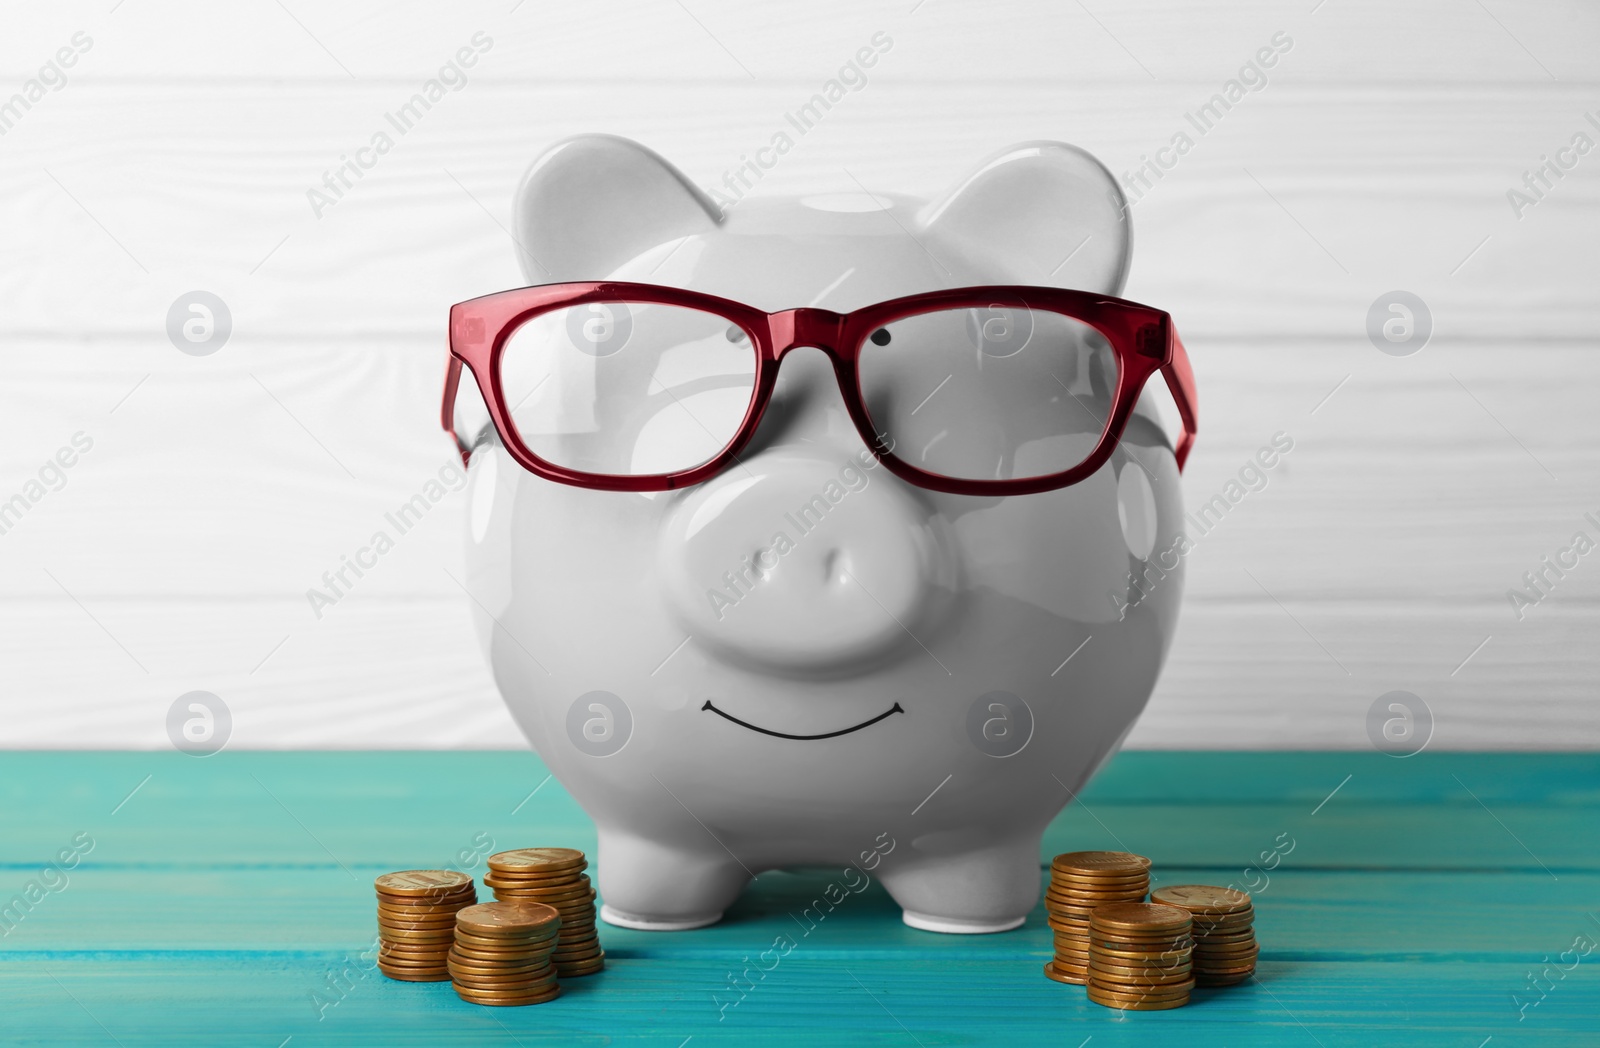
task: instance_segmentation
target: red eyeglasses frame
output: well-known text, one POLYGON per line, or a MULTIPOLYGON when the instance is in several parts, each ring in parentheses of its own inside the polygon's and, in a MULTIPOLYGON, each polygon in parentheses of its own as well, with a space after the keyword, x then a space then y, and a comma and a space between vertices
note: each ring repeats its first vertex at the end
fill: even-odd
POLYGON ((1120 440, 1146 381, 1160 370, 1176 404, 1184 429, 1174 454, 1181 472, 1197 433, 1197 393, 1189 357, 1166 312, 1112 296, 1067 289, 1026 286, 981 286, 935 291, 893 299, 844 314, 816 308, 799 308, 770 313, 733 301, 693 291, 640 283, 604 281, 556 283, 507 290, 452 305, 449 323, 449 352, 441 419, 467 464, 471 450, 455 431, 453 413, 463 366, 472 372, 502 442, 520 466, 547 480, 598 490, 645 492, 671 490, 703 482, 731 465, 753 437, 771 398, 782 358, 798 345, 818 348, 830 359, 848 414, 871 453, 895 475, 917 486, 947 493, 990 496, 1030 494, 1069 486, 1091 475, 1107 461, 1120 440), (863 345, 874 331, 897 320, 938 309, 985 308, 998 304, 1059 313, 1088 324, 1103 334, 1118 357, 1117 384, 1112 407, 1093 453, 1076 466, 1056 474, 1016 479, 970 480, 927 473, 893 454, 876 435, 862 397, 857 366, 863 345), (735 438, 713 458, 694 468, 678 472, 631 476, 580 472, 545 461, 527 449, 509 415, 500 378, 500 363, 508 338, 525 321, 544 312, 598 301, 669 305, 708 312, 735 323, 749 335, 756 350, 755 388, 735 438))

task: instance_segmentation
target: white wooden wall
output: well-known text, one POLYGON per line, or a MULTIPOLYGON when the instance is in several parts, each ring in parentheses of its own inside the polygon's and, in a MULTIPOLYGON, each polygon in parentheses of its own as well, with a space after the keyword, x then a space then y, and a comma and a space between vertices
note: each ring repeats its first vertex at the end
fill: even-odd
POLYGON ((10 8, 0 40, 0 100, 83 30, 93 46, 0 140, 0 500, 11 496, 80 430, 94 446, 0 542, 0 746, 165 746, 164 713, 178 693, 205 688, 231 705, 235 747, 500 746, 520 744, 481 664, 459 588, 462 502, 453 495, 319 622, 303 595, 448 459, 434 416, 448 303, 519 282, 507 233, 510 192, 531 157, 563 135, 606 130, 645 141, 708 186, 752 151, 878 30, 894 41, 863 89, 846 97, 757 187, 760 194, 880 188, 933 195, 994 148, 1034 137, 1078 142, 1121 173, 1189 127, 1184 120, 1281 29, 1294 40, 1262 90, 1248 95, 1135 207, 1136 251, 1128 295, 1173 312, 1196 361, 1205 427, 1185 483, 1191 505, 1206 501, 1278 429, 1292 434, 1296 450, 1197 549, 1179 641, 1132 747, 1367 747, 1366 708, 1381 692, 1406 688, 1429 701, 1440 748, 1559 748, 1600 746, 1600 553, 1591 554, 1519 622, 1505 593, 1600 511, 1600 151, 1518 217, 1505 192, 1581 130, 1600 143, 1600 10, 1579 2, 1333 0, 1196 6, 1176 0, 751 4, 722 0, 501 0, 436 4, 103 0, 10 8), (480 30, 493 41, 460 91, 449 94, 337 204, 316 218, 305 193, 480 30), (1364 334, 1368 305, 1394 288, 1420 294, 1436 320, 1432 343, 1404 359, 1379 353, 1364 334), (232 340, 212 357, 180 355, 164 332, 168 304, 192 288, 220 294, 234 315, 232 340))

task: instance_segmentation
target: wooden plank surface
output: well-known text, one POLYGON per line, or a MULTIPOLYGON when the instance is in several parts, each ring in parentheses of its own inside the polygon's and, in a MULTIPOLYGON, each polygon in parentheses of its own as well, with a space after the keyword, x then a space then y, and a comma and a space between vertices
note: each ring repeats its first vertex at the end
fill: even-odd
POLYGON ((448 863, 462 849, 560 843, 592 849, 593 828, 555 781, 530 754, 364 753, 223 754, 201 760, 167 753, 16 753, 0 772, 8 834, 0 851, 0 897, 18 890, 80 832, 95 842, 81 864, 0 941, 0 1012, 6 1044, 314 1044, 752 1043, 964 1044, 989 1042, 1234 1045, 1575 1044, 1600 1021, 1600 962, 1591 955, 1531 993, 1526 978, 1583 936, 1600 940, 1600 846, 1589 831, 1600 812, 1600 771, 1590 756, 1431 754, 1400 760, 1369 754, 1241 753, 1122 754, 1052 826, 1044 851, 1124 845, 1153 856, 1161 882, 1229 883, 1252 871, 1263 951, 1257 983, 1202 995, 1178 1012, 1117 1015, 1039 974, 1051 947, 1041 908, 1015 933, 977 937, 941 936, 908 929, 875 883, 801 937, 792 920, 838 872, 818 869, 764 873, 719 926, 689 933, 655 934, 603 928, 609 968, 550 1005, 490 1013, 458 1002, 445 985, 401 985, 355 969, 342 988, 329 989, 328 972, 352 964, 372 938, 370 877, 391 868, 448 863), (786 932, 800 937, 792 952, 722 1015, 729 975, 786 932), (1270 872, 1261 870, 1260 850, 1294 843, 1270 872))

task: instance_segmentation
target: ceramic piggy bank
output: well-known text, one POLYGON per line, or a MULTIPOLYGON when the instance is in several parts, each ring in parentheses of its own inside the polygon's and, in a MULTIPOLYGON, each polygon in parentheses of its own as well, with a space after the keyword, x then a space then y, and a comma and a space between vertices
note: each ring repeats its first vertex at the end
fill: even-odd
POLYGON ((596 823, 602 920, 635 929, 687 929, 714 923, 757 873, 790 866, 851 864, 880 880, 913 928, 992 933, 1019 926, 1040 897, 1042 831, 1119 744, 1148 700, 1173 636, 1183 583, 1179 459, 1193 435, 1171 439, 1152 398, 1192 381, 1165 314, 1118 299, 1132 251, 1127 211, 1116 183, 1088 153, 1061 143, 1027 142, 994 155, 934 202, 862 193, 719 203, 655 153, 618 137, 582 136, 555 145, 532 165, 516 193, 513 233, 527 286, 455 306, 446 420, 470 460, 468 588, 499 691, 538 753, 596 823))

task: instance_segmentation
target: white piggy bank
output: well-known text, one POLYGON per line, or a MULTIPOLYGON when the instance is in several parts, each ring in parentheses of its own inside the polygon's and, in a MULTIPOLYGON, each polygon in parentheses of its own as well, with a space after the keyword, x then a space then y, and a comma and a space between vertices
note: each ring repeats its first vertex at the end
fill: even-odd
MULTIPOLYGON (((853 864, 879 878, 913 927, 944 932, 997 932, 1019 926, 1040 896, 1041 832, 1123 739, 1149 698, 1174 632, 1183 583, 1178 461, 1146 395, 1109 460, 1080 482, 1040 493, 1000 496, 945 493, 902 480, 874 457, 849 415, 830 359, 809 345, 784 354, 770 405, 737 462, 706 480, 670 491, 595 490, 537 476, 512 458, 469 374, 455 403, 454 430, 475 449, 470 458, 468 587, 499 690, 534 748, 597 824, 601 918, 634 929, 687 929, 714 923, 756 873, 796 865, 853 864)), ((1037 285, 1119 294, 1130 260, 1130 227, 1117 183, 1088 153, 1057 142, 1024 143, 993 156, 936 203, 858 194, 740 202, 725 212, 661 157, 625 139, 587 135, 557 144, 533 164, 517 192, 514 232, 527 282, 625 281, 692 289, 772 312, 800 307, 843 313, 900 296, 973 285, 1037 285)), ((1091 433, 1073 412, 1108 391, 1086 363, 1072 404, 1038 376, 1015 388, 1046 408, 971 398, 960 381, 939 386, 906 416, 896 455, 916 464, 937 445, 997 477, 1048 429, 1091 433)), ((594 347, 504 398, 535 433, 552 390, 594 373, 594 347)), ((544 332, 556 359, 609 332, 617 318, 585 312, 544 332)), ((624 459, 663 461, 704 434, 640 424, 624 459)), ((616 361, 649 348, 638 328, 616 361)), ((977 362, 999 377, 1009 365, 1004 353, 977 362)), ((684 387, 661 404, 698 394, 684 387)))

